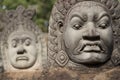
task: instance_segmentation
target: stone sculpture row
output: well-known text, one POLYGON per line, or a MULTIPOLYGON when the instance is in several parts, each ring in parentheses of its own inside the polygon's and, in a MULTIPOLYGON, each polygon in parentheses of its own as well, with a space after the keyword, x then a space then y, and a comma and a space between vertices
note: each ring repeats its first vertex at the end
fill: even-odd
POLYGON ((98 73, 111 70, 117 68, 117 70, 119 70, 120 60, 120 35, 119 37, 120 31, 120 4, 118 0, 57 0, 52 10, 49 22, 48 42, 46 42, 42 31, 35 24, 32 20, 32 18, 34 14, 34 10, 26 9, 24 7, 20 6, 14 10, 8 11, 3 15, 2 13, 1 22, 1 42, 0 40, 1 68, 3 68, 5 72, 33 71, 37 71, 35 70, 43 71, 46 69, 50 70, 57 69, 66 69, 73 72, 79 73, 98 73))

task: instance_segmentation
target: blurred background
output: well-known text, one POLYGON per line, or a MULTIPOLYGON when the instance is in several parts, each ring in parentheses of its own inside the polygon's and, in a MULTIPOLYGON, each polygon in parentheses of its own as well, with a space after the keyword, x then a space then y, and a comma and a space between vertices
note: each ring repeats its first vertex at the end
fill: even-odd
POLYGON ((36 10, 36 14, 33 19, 34 22, 40 27, 42 31, 47 33, 48 31, 48 27, 49 23, 48 25, 50 15, 51 13, 52 8, 56 0, 0 0, 0 11, 10 10, 13 9, 17 9, 15 8, 19 5, 22 5, 26 8, 31 8, 36 10))
POLYGON ((41 28, 43 32, 48 32, 48 23, 52 8, 54 4, 55 0, 0 0, 0 11, 11 10, 13 9, 14 11, 16 9, 18 5, 21 5, 25 7, 26 8, 31 8, 36 10, 36 14, 33 19, 34 22, 41 28))

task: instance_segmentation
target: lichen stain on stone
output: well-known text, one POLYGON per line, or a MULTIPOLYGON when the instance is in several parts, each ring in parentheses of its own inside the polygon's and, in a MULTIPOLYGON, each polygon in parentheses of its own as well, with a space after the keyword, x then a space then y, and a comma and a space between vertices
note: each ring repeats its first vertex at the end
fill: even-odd
POLYGON ((116 71, 112 73, 110 79, 111 80, 120 80, 120 71, 116 71))
POLYGON ((114 69, 113 69, 109 71, 104 72, 100 72, 102 73, 96 75, 93 80, 120 80, 120 71, 119 67, 114 69))
POLYGON ((120 75, 119 77, 120 73, 120 70, 118 68, 103 72, 94 74, 88 74, 90 73, 86 74, 88 73, 84 74, 79 74, 78 72, 69 70, 70 69, 62 68, 58 68, 54 69, 51 69, 47 71, 39 72, 41 71, 29 72, 31 71, 27 72, 17 72, 7 73, 9 72, 4 73, 0 73, 0 80, 120 80, 120 75))

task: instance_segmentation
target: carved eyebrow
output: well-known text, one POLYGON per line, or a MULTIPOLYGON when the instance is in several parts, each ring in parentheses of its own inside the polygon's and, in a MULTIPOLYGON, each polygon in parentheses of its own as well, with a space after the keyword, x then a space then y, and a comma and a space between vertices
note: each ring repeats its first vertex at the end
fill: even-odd
POLYGON ((18 42, 20 40, 17 38, 13 39, 12 38, 11 42, 15 41, 18 42))
POLYGON ((13 42, 13 40, 18 41, 18 37, 14 37, 12 40, 13 42))
POLYGON ((97 16, 99 17, 95 20, 98 21, 102 18, 105 17, 111 18, 110 17, 107 13, 103 13, 101 14, 99 15, 101 16, 97 16))
POLYGON ((85 22, 86 20, 86 18, 82 18, 80 15, 76 14, 75 14, 71 16, 70 19, 70 20, 75 17, 77 17, 81 19, 81 20, 85 22))
POLYGON ((22 39, 23 41, 23 43, 26 39, 33 40, 31 38, 27 37, 26 37, 22 39))

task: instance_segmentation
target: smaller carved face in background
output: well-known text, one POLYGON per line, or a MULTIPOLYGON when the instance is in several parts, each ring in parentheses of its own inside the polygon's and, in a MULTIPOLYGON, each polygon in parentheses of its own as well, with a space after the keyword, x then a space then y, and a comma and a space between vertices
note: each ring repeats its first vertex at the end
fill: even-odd
POLYGON ((21 69, 26 69, 31 67, 35 64, 37 57, 36 42, 37 42, 36 39, 35 35, 32 33, 28 31, 16 31, 12 33, 11 33, 8 39, 8 55, 10 62, 10 63, 14 68, 21 69))
POLYGON ((112 25, 112 21, 111 17, 109 13, 109 11, 106 7, 99 3, 91 1, 83 1, 85 2, 81 2, 72 7, 72 9, 70 10, 68 15, 66 19, 65 20, 65 30, 63 33, 63 38, 65 45, 65 49, 71 61, 78 63, 89 63, 87 64, 101 63, 106 61, 110 58, 113 48, 113 40, 112 25))

